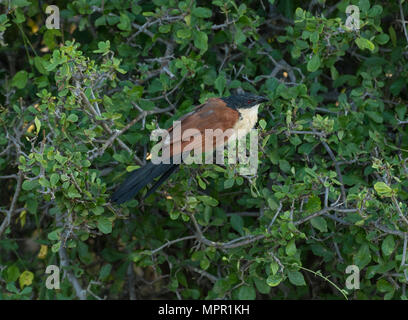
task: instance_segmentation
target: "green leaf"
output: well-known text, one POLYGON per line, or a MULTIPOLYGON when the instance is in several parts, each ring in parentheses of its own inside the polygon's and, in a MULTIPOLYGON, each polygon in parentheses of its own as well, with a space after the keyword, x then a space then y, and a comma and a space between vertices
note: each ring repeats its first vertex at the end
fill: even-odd
POLYGON ((405 84, 405 79, 401 77, 400 77, 394 81, 393 82, 390 87, 390 91, 394 96, 398 96, 403 88, 404 88, 405 84))
POLYGON ((26 0, 12 0, 14 1, 10 1, 10 5, 11 4, 13 8, 20 7, 28 6, 32 3, 26 0))
POLYGON ((365 38, 360 37, 356 39, 355 38, 355 42, 360 49, 362 50, 367 49, 371 51, 373 51, 375 49, 375 45, 369 40, 365 38))
POLYGON ((107 24, 106 17, 107 16, 102 15, 102 16, 96 19, 94 23, 96 27, 103 26, 107 24))
POLYGON ((243 235, 244 232, 243 231, 244 222, 241 216, 237 215, 232 215, 230 219, 232 228, 242 235, 243 235))
POLYGON ((209 268, 210 264, 210 262, 207 257, 204 256, 203 259, 200 260, 200 265, 201 269, 205 270, 209 268))
POLYGON ((308 200, 305 206, 305 211, 308 213, 314 213, 320 210, 321 210, 321 201, 319 197, 315 195, 312 195, 308 200))
POLYGON ((399 120, 400 119, 404 119, 405 115, 407 111, 407 106, 401 105, 402 104, 398 105, 397 105, 395 110, 398 115, 399 120))
POLYGON ((106 42, 102 41, 98 42, 98 49, 93 51, 95 53, 102 53, 104 55, 108 54, 110 49, 110 42, 108 39, 106 42))
POLYGON ((327 232, 327 225, 326 221, 323 217, 319 216, 318 217, 312 218, 311 221, 312 226, 319 230, 321 232, 327 232))
POLYGON ((282 160, 279 160, 279 166, 281 170, 287 173, 289 173, 291 169, 291 167, 288 161, 284 159, 280 159, 282 160))
POLYGON ((130 165, 132 166, 127 166, 126 169, 127 172, 131 172, 135 170, 140 168, 140 166, 138 165, 130 165))
POLYGON ((51 186, 49 182, 45 177, 42 177, 38 180, 40 185, 44 187, 49 187, 51 186))
POLYGON ((218 201, 215 199, 209 196, 198 196, 196 197, 206 205, 215 207, 216 206, 218 205, 218 201))
POLYGON ((68 159, 67 158, 67 157, 62 156, 62 155, 58 153, 55 155, 55 159, 61 164, 64 165, 68 159))
POLYGON ((205 252, 203 251, 197 251, 193 253, 191 257, 192 261, 198 261, 204 258, 205 254, 205 252))
MULTIPOLYGON (((61 30, 53 29, 47 29, 44 33, 43 40, 44 44, 50 49, 52 50, 53 49, 58 45, 57 42, 56 37, 60 36, 62 35, 60 31, 61 30)), ((64 61, 58 60, 55 61, 55 63, 54 67, 57 65, 62 63, 64 61)), ((49 71, 51 71, 53 67, 50 65, 45 68, 49 71)), ((54 53, 58 52, 59 51, 54 51, 54 53)))
POLYGON ((304 169, 306 173, 310 175, 315 178, 318 178, 318 174, 313 170, 307 167, 304 168, 306 169, 304 169))
POLYGON ((382 34, 381 34, 377 36, 376 35, 376 40, 380 45, 384 45, 385 44, 389 41, 390 37, 386 34, 384 33, 382 34))
POLYGON ((15 11, 15 18, 13 20, 16 24, 20 24, 24 22, 25 20, 26 22, 26 19, 24 13, 23 14, 22 10, 18 9, 16 10, 15 11))
POLYGON ((235 34, 234 35, 234 40, 237 45, 239 45, 245 42, 246 41, 246 37, 244 33, 241 29, 237 27, 236 30, 235 34))
POLYGON ((51 250, 53 253, 57 253, 60 249, 61 245, 61 241, 58 241, 58 242, 52 245, 51 250))
POLYGON ((112 222, 107 217, 101 216, 99 216, 97 222, 97 226, 100 231, 105 234, 108 234, 112 232, 112 222))
POLYGON ((314 72, 319 69, 321 63, 319 55, 316 54, 308 61, 307 66, 307 70, 310 72, 314 72))
POLYGON ((289 256, 293 256, 295 255, 297 250, 295 242, 295 240, 291 240, 287 245, 285 249, 286 254, 289 256))
POLYGON ((6 273, 7 281, 12 282, 16 281, 18 278, 20 274, 19 268, 13 264, 6 269, 6 273))
POLYGON ((110 264, 105 264, 100 270, 99 275, 99 279, 101 280, 105 280, 110 274, 112 269, 112 265, 110 264))
POLYGON ((7 291, 17 294, 19 294, 19 291, 13 282, 9 282, 8 284, 7 282, 6 289, 7 291))
POLYGON ((68 121, 73 122, 77 122, 78 120, 78 116, 75 114, 70 114, 67 119, 68 121))
POLYGON ((197 175, 197 177, 196 175, 197 181, 201 189, 202 188, 204 190, 205 190, 207 186, 205 182, 200 178, 201 177, 197 175))
POLYGON ((35 121, 36 131, 37 136, 39 132, 41 127, 41 121, 36 117, 35 116, 34 123, 35 121))
POLYGON ((271 261, 270 268, 273 275, 277 273, 279 269, 279 264, 275 261, 273 261, 272 263, 271 261))
POLYGON ((358 5, 359 9, 363 12, 367 12, 369 10, 370 6, 370 1, 368 0, 359 0, 358 5))
POLYGON ((215 87, 217 90, 220 96, 222 96, 226 85, 226 79, 224 74, 220 74, 217 78, 214 83, 215 87))
POLYGON ((197 7, 192 10, 192 14, 197 17, 202 18, 210 18, 212 15, 212 11, 210 9, 202 7, 197 7))
POLYGON ((201 31, 195 31, 194 34, 194 46, 202 51, 199 53, 202 54, 208 49, 208 37, 206 33, 201 31))
POLYGON ((47 236, 49 240, 55 241, 60 239, 60 236, 61 228, 59 228, 54 230, 50 232, 49 232, 47 236))
POLYGON ((92 209, 92 212, 96 215, 100 215, 105 211, 104 207, 100 206, 96 206, 96 207, 92 209))
POLYGON ((191 30, 187 28, 182 28, 184 29, 179 29, 176 34, 177 36, 178 37, 182 39, 187 39, 191 37, 191 30))
POLYGON ((68 197, 73 199, 74 198, 81 198, 81 196, 76 188, 73 184, 71 184, 68 189, 67 195, 68 197))
POLYGON ((265 129, 267 124, 265 120, 263 119, 262 118, 259 122, 260 127, 264 130, 265 129))
POLYGON ((254 300, 256 297, 256 292, 254 287, 252 286, 244 285, 240 287, 238 293, 238 299, 241 300, 254 300))
POLYGON ((41 57, 36 56, 33 60, 36 68, 39 72, 43 74, 47 74, 48 73, 44 66, 45 62, 41 57))
POLYGON ((374 5, 368 12, 368 16, 371 17, 373 17, 380 16, 383 11, 383 10, 382 6, 378 5, 374 5))
POLYGON ((129 18, 126 14, 122 13, 121 12, 120 19, 120 23, 116 26, 121 30, 126 31, 130 31, 131 29, 131 22, 129 18))
POLYGON ((169 24, 166 24, 159 26, 159 32, 162 33, 167 33, 171 31, 171 25, 169 24))
POLYGON ((288 277, 290 282, 296 286, 305 286, 306 284, 304 277, 302 273, 298 271, 288 271, 288 277))
POLYGON ((275 287, 279 285, 283 280, 283 275, 280 273, 276 273, 278 274, 275 274, 268 276, 267 280, 267 284, 272 287, 275 287))
POLYGON ((361 269, 368 265, 371 260, 371 255, 369 247, 367 244, 363 244, 358 251, 354 257, 354 264, 356 265, 361 269))
POLYGON ((179 219, 177 218, 180 216, 180 212, 178 211, 174 211, 170 212, 170 218, 173 220, 179 219))
POLYGON ((373 111, 366 111, 366 113, 374 122, 379 123, 379 124, 383 122, 383 118, 380 113, 373 111))
POLYGON ((14 76, 12 80, 11 85, 18 88, 18 89, 22 89, 26 86, 28 79, 28 72, 24 70, 20 70, 22 71, 18 71, 14 76))
POLYGON ((376 285, 378 290, 383 293, 387 292, 391 292, 394 291, 394 287, 386 280, 385 279, 381 279, 379 280, 378 280, 376 285))
POLYGON ((228 189, 232 187, 234 185, 235 179, 233 178, 228 178, 230 179, 226 179, 224 182, 224 189, 228 189))
POLYGON ((269 294, 271 289, 270 287, 265 280, 265 279, 254 278, 253 280, 256 288, 261 294, 269 294))
POLYGON ((392 195, 392 190, 388 185, 383 182, 377 182, 374 186, 374 188, 380 196, 391 197, 392 195))
POLYGON ((22 189, 28 191, 29 191, 35 188, 38 184, 37 180, 25 180, 22 185, 22 189))
POLYGON ((393 235, 388 235, 383 241, 381 247, 382 251, 385 256, 389 256, 391 255, 395 248, 395 243, 393 235))
POLYGON ((388 30, 388 32, 390 36, 393 46, 394 47, 398 46, 397 45, 397 38, 395 30, 391 25, 388 30))

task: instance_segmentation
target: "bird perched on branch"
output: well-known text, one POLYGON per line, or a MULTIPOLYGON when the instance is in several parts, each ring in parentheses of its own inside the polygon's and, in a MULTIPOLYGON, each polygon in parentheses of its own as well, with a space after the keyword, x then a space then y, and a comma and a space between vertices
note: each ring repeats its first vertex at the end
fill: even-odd
POLYGON ((255 126, 258 118, 258 108, 261 103, 267 101, 265 97, 244 93, 221 98, 210 98, 205 103, 198 106, 191 112, 182 117, 179 121, 168 130, 169 135, 166 140, 169 152, 169 160, 156 164, 152 161, 148 161, 145 165, 138 169, 129 173, 126 179, 111 196, 111 201, 120 204, 130 200, 142 189, 157 178, 159 178, 155 183, 148 191, 145 197, 148 197, 152 193, 176 170, 180 164, 173 160, 182 154, 191 152, 194 148, 199 147, 206 153, 211 152, 216 149, 222 147, 231 140, 244 136, 255 126), (183 134, 189 130, 193 130, 200 139, 195 139, 195 142, 186 141, 183 134), (205 133, 214 131, 216 135, 209 135, 205 133), (231 132, 231 134, 223 135, 227 131, 231 132), (182 134, 175 134, 177 131, 182 134), (222 136, 220 140, 216 138, 222 136))

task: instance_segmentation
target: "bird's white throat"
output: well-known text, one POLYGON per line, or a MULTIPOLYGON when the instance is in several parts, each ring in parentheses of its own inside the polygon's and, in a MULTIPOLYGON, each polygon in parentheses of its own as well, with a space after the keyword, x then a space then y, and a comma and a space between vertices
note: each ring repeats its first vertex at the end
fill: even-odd
POLYGON ((250 108, 246 108, 238 109, 239 113, 240 113, 240 117, 238 121, 235 125, 233 129, 237 131, 236 136, 236 138, 240 138, 247 135, 250 131, 255 125, 258 119, 258 112, 259 104, 256 105, 250 108))

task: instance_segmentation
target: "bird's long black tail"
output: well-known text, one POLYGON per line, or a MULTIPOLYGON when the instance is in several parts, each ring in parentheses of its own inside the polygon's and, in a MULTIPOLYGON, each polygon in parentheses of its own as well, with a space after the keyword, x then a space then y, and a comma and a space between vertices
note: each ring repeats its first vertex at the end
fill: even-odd
POLYGON ((129 173, 126 179, 113 194, 111 197, 111 201, 120 204, 127 201, 131 200, 141 189, 158 177, 161 176, 161 177, 148 192, 145 197, 149 196, 153 192, 178 168, 178 164, 153 164, 152 162, 148 162, 147 164, 140 168, 129 173))

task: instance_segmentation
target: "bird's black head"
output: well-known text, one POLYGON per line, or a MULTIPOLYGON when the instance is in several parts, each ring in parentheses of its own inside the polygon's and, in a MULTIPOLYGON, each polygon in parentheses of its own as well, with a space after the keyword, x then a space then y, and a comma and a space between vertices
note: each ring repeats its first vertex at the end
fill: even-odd
POLYGON ((259 96, 248 93, 242 93, 244 94, 239 94, 228 96, 230 97, 225 97, 221 98, 227 105, 229 107, 235 109, 250 108, 258 104, 268 101, 268 99, 262 96, 259 96))

